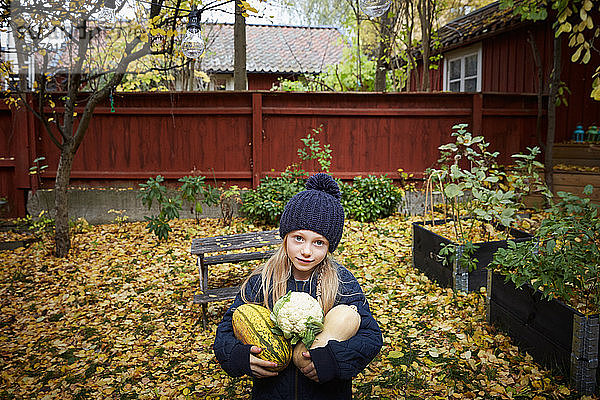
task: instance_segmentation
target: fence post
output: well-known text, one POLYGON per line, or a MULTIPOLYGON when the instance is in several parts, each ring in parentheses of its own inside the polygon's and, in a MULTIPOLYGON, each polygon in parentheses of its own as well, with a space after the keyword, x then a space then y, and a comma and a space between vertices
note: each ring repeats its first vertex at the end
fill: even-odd
POLYGON ((262 104, 262 93, 253 93, 252 96, 252 157, 250 162, 252 171, 252 187, 255 188, 258 186, 261 176, 262 170, 262 153, 263 127, 262 104))
POLYGON ((597 383, 596 378, 596 374, 599 362, 599 349, 600 331, 599 318, 598 314, 589 316, 573 314, 573 330, 571 360, 571 381, 576 390, 585 395, 590 395, 595 392, 597 383))
MULTIPOLYGON (((12 132, 14 139, 13 153, 15 158, 14 181, 16 192, 16 212, 18 216, 26 216, 26 195, 28 190, 31 189, 31 177, 29 173, 32 151, 35 152, 35 140, 31 144, 31 138, 35 137, 33 116, 29 110, 23 105, 18 108, 13 108, 13 117, 12 132)), ((32 100, 30 95, 24 100, 31 104, 32 100)))
POLYGON ((483 114, 482 116, 483 100, 483 93, 477 93, 473 95, 472 116, 472 133, 475 137, 475 135, 481 135, 482 124, 483 114))

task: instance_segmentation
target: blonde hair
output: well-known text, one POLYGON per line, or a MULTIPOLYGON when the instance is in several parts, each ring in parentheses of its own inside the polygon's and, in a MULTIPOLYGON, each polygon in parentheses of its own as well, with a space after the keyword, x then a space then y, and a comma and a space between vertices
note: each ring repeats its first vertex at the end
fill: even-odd
MULTIPOLYGON (((285 236, 281 245, 273 255, 265 263, 254 270, 246 279, 241 287, 241 295, 244 302, 248 302, 245 293, 246 286, 251 278, 256 275, 261 275, 261 288, 263 295, 263 306, 270 309, 270 304, 275 304, 277 300, 287 293, 287 283, 292 274, 293 265, 286 251, 286 245, 289 234, 285 236)), ((324 260, 316 267, 314 271, 317 275, 317 299, 321 305, 325 314, 334 306, 339 290, 339 283, 337 263, 334 260, 332 255, 328 252, 324 260)))

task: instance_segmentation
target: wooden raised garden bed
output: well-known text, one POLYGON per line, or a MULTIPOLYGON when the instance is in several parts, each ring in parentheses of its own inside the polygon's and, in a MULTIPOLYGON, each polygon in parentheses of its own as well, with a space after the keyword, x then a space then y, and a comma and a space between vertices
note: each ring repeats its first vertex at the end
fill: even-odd
POLYGON ((590 197, 594 202, 600 202, 600 172, 573 171, 569 171, 554 169, 554 193, 561 191, 569 192, 581 196, 583 192, 583 188, 587 185, 590 184, 595 188, 590 197))
POLYGON ((553 161, 554 165, 577 165, 587 167, 600 167, 600 143, 560 143, 558 144, 554 144, 553 149, 553 161))
MULTIPOLYGON (((590 198, 596 203, 600 203, 600 143, 562 143, 553 145, 553 159, 554 171, 553 175, 554 183, 554 189, 553 193, 556 195, 558 191, 570 192, 581 197, 583 190, 586 185, 590 184, 595 188, 590 198)), ((525 205, 533 207, 539 207, 543 205, 543 200, 541 196, 533 195, 525 198, 525 205)))
POLYGON ((581 196, 584 186, 591 184, 595 189, 591 197, 593 201, 600 201, 600 143, 565 143, 563 144, 555 144, 553 148, 554 176, 554 192, 562 191, 569 192, 581 196))
POLYGON ((599 336, 599 314, 585 315, 556 299, 550 300, 543 299, 540 292, 527 285, 519 289, 510 281, 506 282, 504 276, 488 270, 487 297, 487 322, 498 327, 514 339, 522 351, 528 352, 536 362, 570 377, 573 388, 583 394, 592 394, 597 391, 600 380, 598 364, 599 336))
MULTIPOLYGON (((475 291, 487 286, 487 267, 491 261, 495 252, 499 249, 507 246, 506 240, 475 243, 478 247, 473 256, 478 260, 476 269, 470 272, 456 262, 452 263, 448 260, 445 266, 438 254, 443 244, 454 243, 450 240, 427 229, 427 225, 431 226, 432 221, 412 223, 413 233, 412 260, 413 266, 443 287, 449 287, 463 292, 475 291)), ((512 229, 511 234, 516 242, 532 239, 531 235, 523 231, 512 229)), ((437 220, 432 223, 436 225, 444 224, 448 220, 437 220)))

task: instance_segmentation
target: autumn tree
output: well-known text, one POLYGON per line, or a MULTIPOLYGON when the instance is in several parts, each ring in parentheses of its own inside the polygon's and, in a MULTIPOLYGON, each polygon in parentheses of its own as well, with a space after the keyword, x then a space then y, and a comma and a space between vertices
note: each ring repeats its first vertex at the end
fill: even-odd
MULTIPOLYGON (((9 99, 13 104, 26 107, 41 123, 45 132, 60 151, 56 174, 54 191, 55 197, 54 211, 55 217, 55 254, 59 257, 67 257, 70 247, 68 204, 68 190, 74 157, 85 136, 95 109, 98 105, 107 100, 123 80, 134 62, 145 56, 171 53, 177 48, 176 41, 181 22, 191 9, 181 6, 183 1, 154 0, 146 2, 138 1, 136 17, 118 34, 119 25, 109 27, 97 24, 97 16, 105 2, 96 2, 52 0, 45 2, 30 0, 0 0, 3 25, 8 25, 14 36, 16 49, 18 78, 15 82, 10 81, 9 99), (58 52, 47 48, 49 34, 58 29, 64 37, 65 46, 58 52), (26 62, 29 58, 36 61, 35 81, 32 88, 28 88, 26 62), (100 46, 113 49, 105 54, 111 54, 99 64, 93 63, 90 55, 98 52, 100 46), (59 95, 52 93, 51 89, 58 86, 66 92, 59 95), (62 67, 59 74, 55 68, 56 64, 62 67), (27 94, 32 94, 35 101, 31 102, 27 94)), ((13 66, 4 61, 1 67, 4 74, 8 76, 13 75, 13 66)), ((231 0, 206 2, 202 8, 219 6, 231 0)), ((117 10, 125 5, 124 1, 116 1, 117 10)))
MULTIPOLYGON (((515 14, 519 15, 524 19, 536 21, 547 20, 551 23, 554 34, 553 47, 553 65, 550 74, 548 93, 547 118, 548 124, 544 148, 545 157, 544 159, 545 179, 549 188, 553 189, 553 158, 552 151, 555 139, 556 121, 556 108, 562 101, 563 84, 561 80, 561 73, 563 53, 562 42, 564 35, 568 35, 568 46, 572 49, 571 62, 589 63, 593 51, 600 54, 600 50, 595 45, 595 41, 600 35, 600 27, 594 23, 593 14, 597 16, 600 9, 600 4, 591 0, 524 0, 520 1, 510 0, 501 0, 501 6, 513 8, 515 14)), ((600 100, 600 65, 596 69, 590 95, 593 99, 600 100)))

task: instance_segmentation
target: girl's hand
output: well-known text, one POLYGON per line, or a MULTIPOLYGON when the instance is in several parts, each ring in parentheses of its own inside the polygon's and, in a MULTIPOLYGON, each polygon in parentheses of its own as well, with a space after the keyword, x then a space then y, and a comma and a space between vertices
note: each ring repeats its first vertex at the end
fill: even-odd
POLYGON ((261 378, 277 376, 278 372, 271 371, 266 369, 268 367, 276 367, 277 363, 261 359, 252 354, 258 354, 263 350, 256 346, 252 346, 250 350, 250 367, 254 377, 261 378))
MULTIPOLYGON (((309 364, 300 370, 306 377, 318 383, 319 381, 316 369, 312 360, 309 364)), ((302 351, 302 356, 307 359, 311 359, 310 353, 307 351, 303 352, 302 351)))

